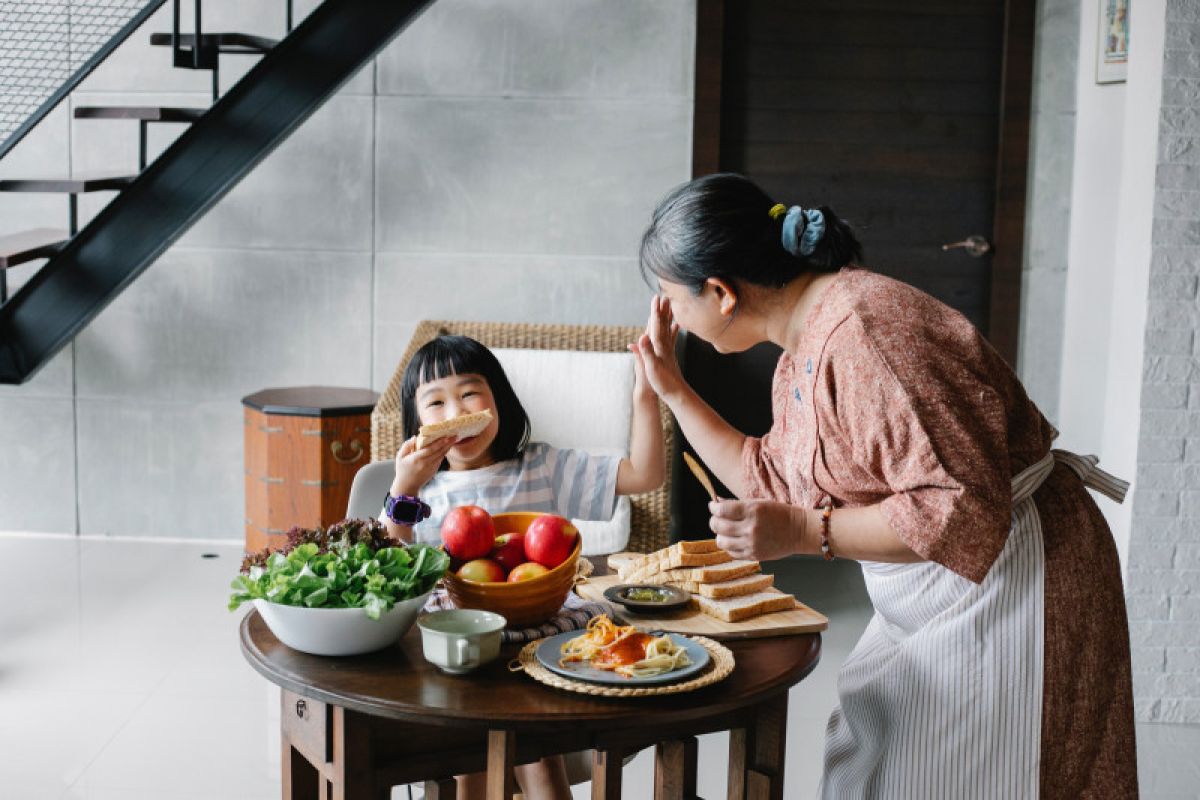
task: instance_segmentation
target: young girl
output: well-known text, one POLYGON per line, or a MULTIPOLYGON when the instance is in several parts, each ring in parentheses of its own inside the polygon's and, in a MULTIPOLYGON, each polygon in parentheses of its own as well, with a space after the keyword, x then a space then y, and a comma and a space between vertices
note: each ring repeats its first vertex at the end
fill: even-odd
MULTIPOLYGON (((405 438, 395 458, 395 474, 382 520, 393 537, 406 541, 440 543, 440 528, 447 511, 461 505, 477 505, 492 513, 511 511, 551 512, 568 518, 595 520, 611 518, 617 496, 641 493, 660 487, 665 477, 662 431, 656 395, 646 382, 640 351, 631 345, 635 366, 630 454, 628 458, 595 455, 578 450, 561 450, 541 442, 529 442, 530 422, 495 355, 479 342, 464 336, 440 336, 418 349, 406 368, 400 389, 405 438), (459 440, 449 435, 417 449, 416 440, 420 426, 490 409, 493 420, 479 435, 459 440)), ((516 768, 516 775, 526 799, 571 797, 561 756, 516 768)), ((459 796, 476 797, 484 795, 482 775, 460 777, 459 796)))

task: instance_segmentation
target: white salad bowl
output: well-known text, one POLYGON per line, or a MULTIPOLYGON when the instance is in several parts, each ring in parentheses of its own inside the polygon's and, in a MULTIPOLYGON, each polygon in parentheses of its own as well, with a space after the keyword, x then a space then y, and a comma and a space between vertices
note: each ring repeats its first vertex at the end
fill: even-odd
POLYGON ((278 604, 260 599, 254 600, 254 605, 274 635, 286 645, 298 651, 321 656, 346 656, 366 653, 381 649, 394 643, 409 631, 433 589, 417 597, 397 603, 377 620, 370 619, 363 608, 311 608, 278 604))

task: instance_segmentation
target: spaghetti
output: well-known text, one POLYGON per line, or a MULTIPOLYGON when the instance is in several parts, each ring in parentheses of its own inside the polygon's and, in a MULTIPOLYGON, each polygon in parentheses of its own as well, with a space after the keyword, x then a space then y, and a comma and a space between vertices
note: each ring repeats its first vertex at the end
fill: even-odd
POLYGON ((655 636, 639 631, 633 626, 617 626, 605 613, 590 619, 586 632, 562 644, 560 666, 572 662, 585 662, 596 669, 613 671, 626 677, 638 678, 655 676, 687 666, 692 663, 684 647, 674 642, 669 635, 655 636))

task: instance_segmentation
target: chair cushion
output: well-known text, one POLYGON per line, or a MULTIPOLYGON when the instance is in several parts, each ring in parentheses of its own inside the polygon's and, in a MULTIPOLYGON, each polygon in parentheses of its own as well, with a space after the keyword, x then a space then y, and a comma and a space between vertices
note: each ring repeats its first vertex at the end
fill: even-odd
MULTIPOLYGON (((532 440, 545 442, 559 448, 581 449, 600 454, 628 455, 632 412, 631 402, 634 379, 633 355, 624 353, 492 348, 530 419, 532 440)), ((595 555, 621 551, 627 546, 630 530, 630 506, 628 498, 621 497, 611 521, 574 521, 583 535, 583 555, 595 555)))

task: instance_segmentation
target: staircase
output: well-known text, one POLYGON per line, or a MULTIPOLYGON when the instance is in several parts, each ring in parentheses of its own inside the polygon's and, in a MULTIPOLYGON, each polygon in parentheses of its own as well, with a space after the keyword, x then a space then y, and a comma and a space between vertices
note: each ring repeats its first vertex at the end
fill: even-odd
MULTIPOLYGON (((0 181, 0 191, 56 193, 67 198, 67 228, 40 228, 0 238, 0 385, 25 383, 171 245, 428 6, 433 0, 326 0, 293 29, 291 1, 286 0, 287 35, 278 41, 242 32, 203 32, 201 0, 194 0, 194 33, 180 32, 180 0, 173 0, 173 31, 151 33, 150 44, 171 48, 173 67, 211 71, 213 104, 207 108, 155 107, 78 107, 75 118, 138 123, 139 161, 137 173, 88 176, 49 176, 0 181), (260 61, 224 95, 219 94, 219 71, 222 54, 260 54, 260 61), (160 157, 147 164, 147 128, 153 124, 185 124, 189 126, 160 157), (78 230, 77 197, 89 192, 116 192, 115 196, 82 230, 78 230), (10 267, 39 260, 45 261, 29 281, 9 298, 5 273, 10 267)), ((54 105, 47 102, 37 112, 44 116, 54 105)), ((55 95, 62 100, 70 91, 61 89, 55 95)), ((133 32, 123 28, 121 38, 133 32)))

